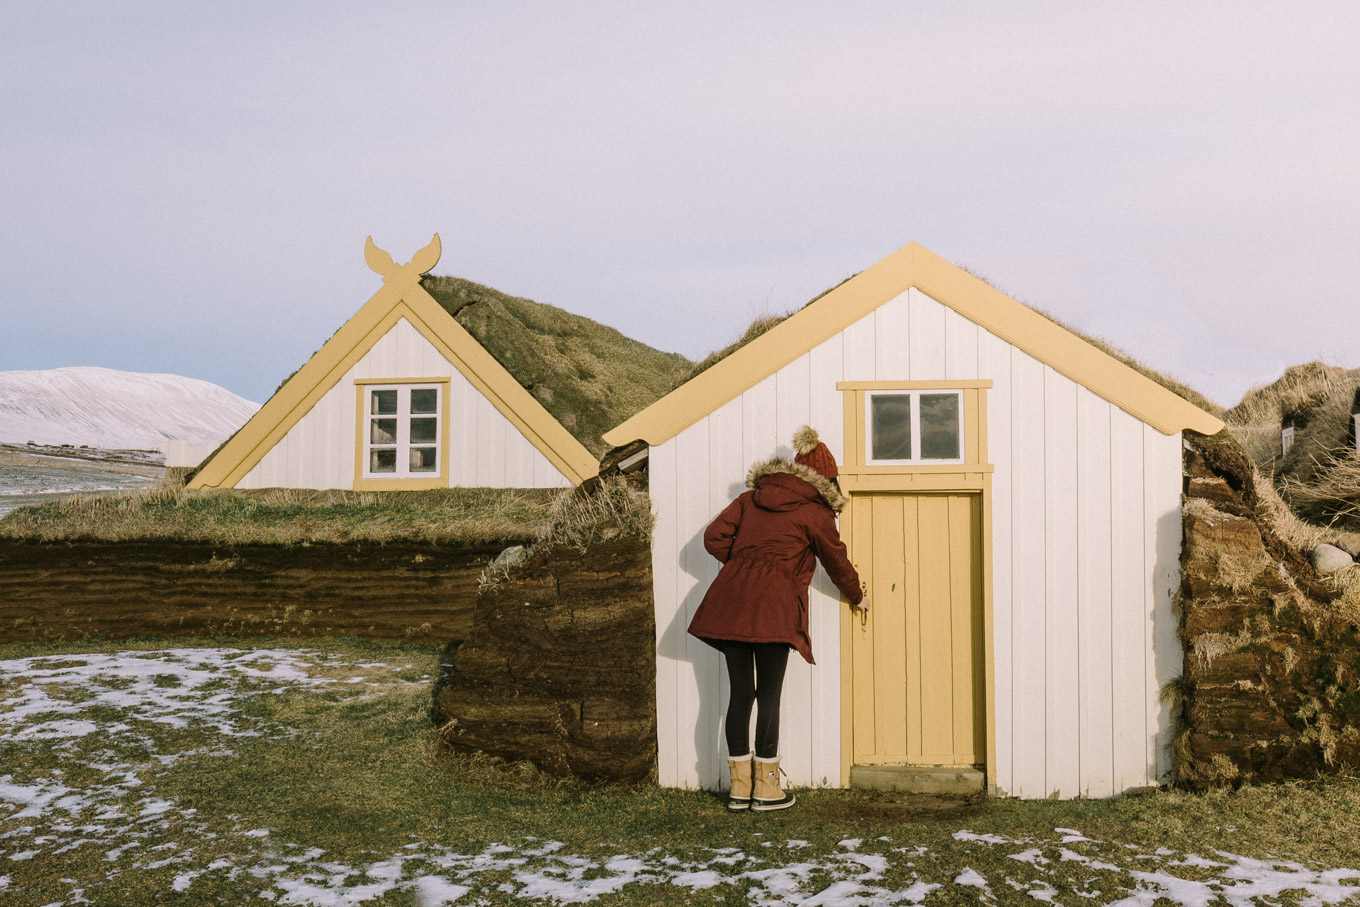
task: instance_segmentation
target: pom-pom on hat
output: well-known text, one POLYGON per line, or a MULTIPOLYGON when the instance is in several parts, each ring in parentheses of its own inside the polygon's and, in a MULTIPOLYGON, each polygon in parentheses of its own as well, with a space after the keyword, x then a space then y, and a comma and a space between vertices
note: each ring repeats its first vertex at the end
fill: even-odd
POLYGON ((838 469, 835 459, 825 444, 820 441, 817 432, 809 426, 804 425, 795 432, 793 439, 793 445, 796 452, 795 462, 808 466, 828 479, 835 480, 838 476, 838 469))

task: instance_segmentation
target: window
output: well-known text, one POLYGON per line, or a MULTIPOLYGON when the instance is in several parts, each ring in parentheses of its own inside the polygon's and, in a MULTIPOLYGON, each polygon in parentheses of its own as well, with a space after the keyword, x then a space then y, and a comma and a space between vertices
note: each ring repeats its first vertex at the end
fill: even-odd
POLYGON ((1282 429, 1282 456, 1288 454, 1295 440, 1295 430, 1293 426, 1287 426, 1282 429))
POLYGON ((417 478, 438 476, 442 471, 440 460, 442 429, 441 384, 414 384, 410 385, 364 385, 363 390, 363 478, 417 478))
POLYGON ((940 463, 962 463, 964 446, 962 390, 870 390, 865 393, 867 440, 867 465, 884 465, 940 463))

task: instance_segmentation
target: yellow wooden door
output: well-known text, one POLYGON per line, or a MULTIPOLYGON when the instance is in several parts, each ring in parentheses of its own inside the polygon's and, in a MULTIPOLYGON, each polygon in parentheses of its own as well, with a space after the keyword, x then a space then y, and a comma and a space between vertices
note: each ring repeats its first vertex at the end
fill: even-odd
POLYGON ((851 633, 853 765, 965 766, 985 762, 985 725, 981 526, 981 496, 974 494, 853 494, 850 508, 852 557, 870 590, 871 607, 866 622, 854 617, 851 633))

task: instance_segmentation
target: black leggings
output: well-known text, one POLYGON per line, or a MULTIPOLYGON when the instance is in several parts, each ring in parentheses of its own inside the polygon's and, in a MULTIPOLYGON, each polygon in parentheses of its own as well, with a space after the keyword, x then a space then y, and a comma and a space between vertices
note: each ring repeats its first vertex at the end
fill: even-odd
POLYGON ((731 689, 725 724, 725 732, 729 754, 736 758, 750 753, 749 738, 750 718, 753 702, 758 702, 755 738, 755 753, 758 758, 772 759, 777 757, 782 686, 790 649, 787 643, 754 643, 723 641, 721 647, 726 661, 731 689))

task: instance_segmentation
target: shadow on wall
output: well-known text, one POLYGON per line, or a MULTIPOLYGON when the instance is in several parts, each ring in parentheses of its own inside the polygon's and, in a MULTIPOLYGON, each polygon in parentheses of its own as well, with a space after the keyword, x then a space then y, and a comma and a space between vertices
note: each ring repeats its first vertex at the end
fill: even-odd
POLYGON ((1180 506, 1158 517, 1155 525, 1156 553, 1152 577, 1153 596, 1152 645, 1157 701, 1155 726, 1150 727, 1150 750, 1155 756, 1155 779, 1158 784, 1172 783, 1173 766, 1171 749, 1174 742, 1175 730, 1171 707, 1160 694, 1166 685, 1180 676, 1183 670, 1184 650, 1178 630, 1178 623, 1172 602, 1180 583, 1180 564, 1183 530, 1180 506))
MULTIPOLYGON (((664 721, 669 707, 677 723, 671 745, 676 746, 677 776, 708 790, 726 789, 728 781, 726 763, 728 754, 722 723, 730 693, 730 682, 721 652, 687 633, 687 627, 722 565, 704 549, 702 528, 687 539, 680 551, 678 568, 694 582, 658 637, 658 663, 671 660, 677 672, 675 702, 660 706, 657 719, 664 721)), ((797 735, 800 724, 789 710, 816 699, 810 688, 821 683, 835 683, 839 669, 828 672, 807 664, 795 653, 791 653, 784 689, 785 720, 781 736, 797 735)), ((812 581, 809 606, 815 610, 827 600, 839 604, 842 596, 819 563, 812 581)), ((808 773, 813 771, 812 763, 805 765, 814 747, 812 739, 781 740, 781 754, 808 773)), ((743 479, 727 486, 728 495, 703 522, 704 529, 728 502, 747 490, 743 479)), ((811 615, 815 647, 839 646, 838 638, 817 637, 818 615, 811 615)), ((772 455, 791 458, 791 451, 778 448, 772 455)), ((838 725, 838 709, 827 718, 838 725)), ((833 778, 825 778, 822 783, 835 783, 833 778)), ((664 736, 658 744, 667 746, 664 736)), ((757 716, 753 709, 752 726, 757 716)))
MULTIPOLYGON (((678 723, 672 745, 679 747, 686 734, 692 732, 693 760, 689 765, 679 765, 677 774, 681 778, 693 778, 702 789, 714 790, 726 784, 726 745, 721 726, 730 687, 721 655, 715 648, 688 634, 687 627, 722 565, 703 547, 703 532, 723 507, 746 490, 743 478, 728 485, 728 497, 705 518, 702 528, 687 540, 679 553, 679 569, 694 579, 694 583, 682 600, 658 640, 658 659, 670 659, 676 663, 677 677, 675 701, 658 709, 659 721, 669 710, 678 723), (693 728, 685 727, 692 715, 693 728), (694 701, 686 702, 686 697, 695 697, 694 701)), ((682 751, 675 754, 678 759, 686 758, 682 751)))

